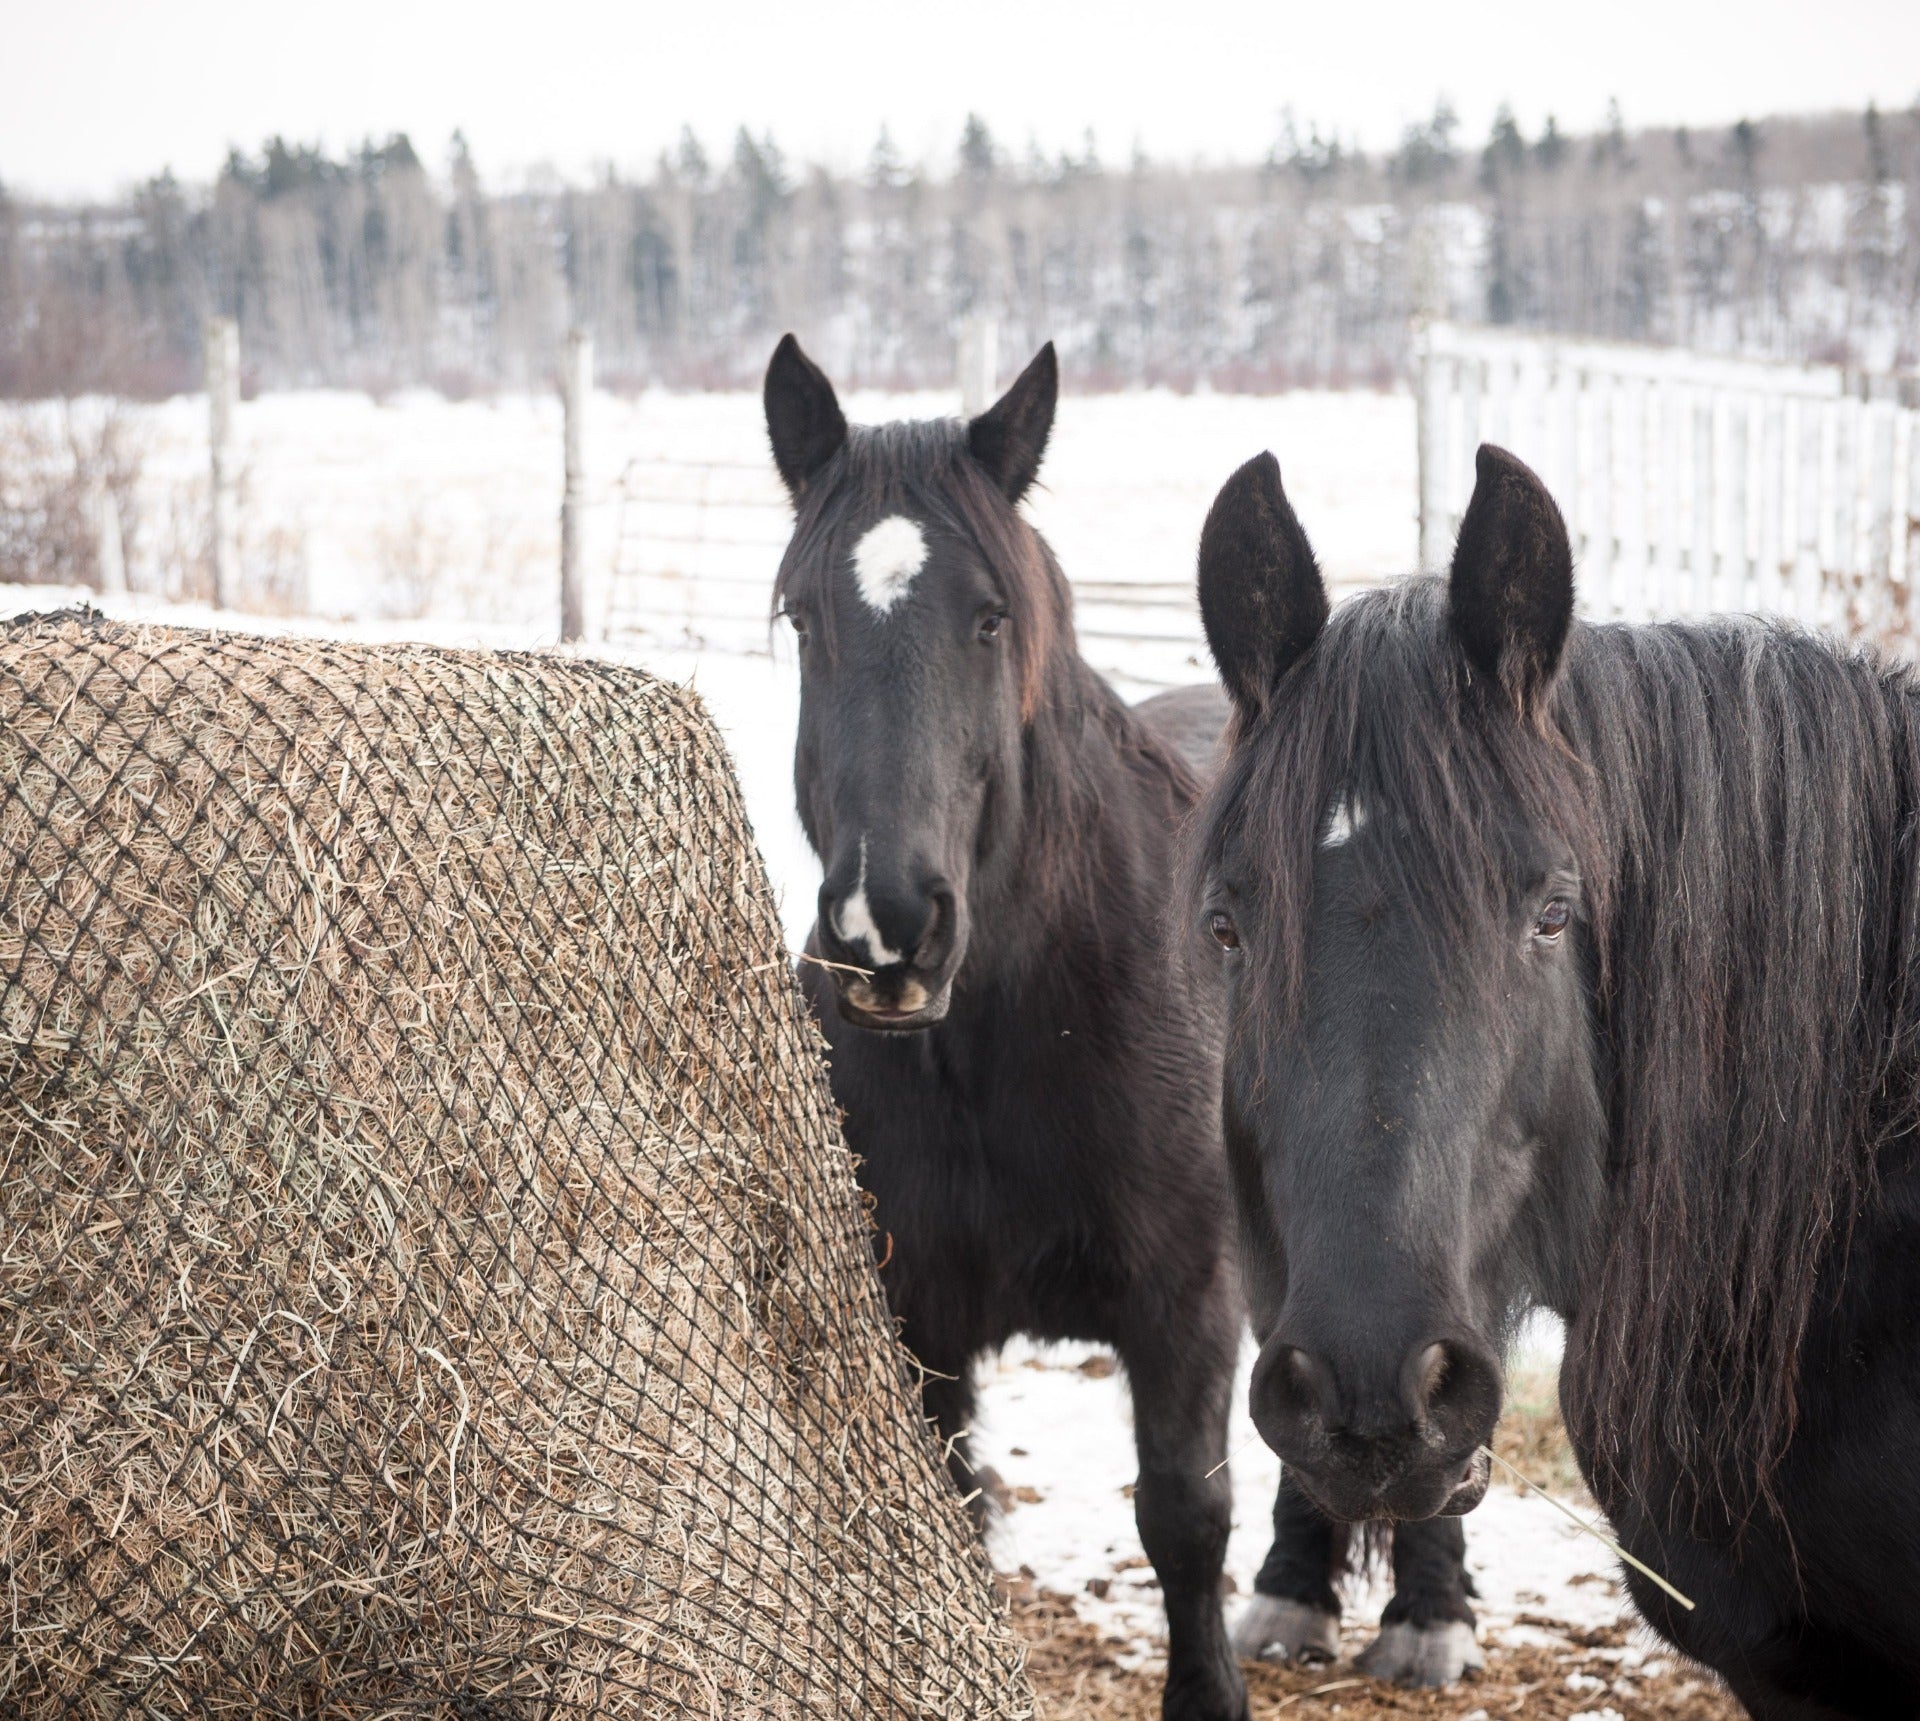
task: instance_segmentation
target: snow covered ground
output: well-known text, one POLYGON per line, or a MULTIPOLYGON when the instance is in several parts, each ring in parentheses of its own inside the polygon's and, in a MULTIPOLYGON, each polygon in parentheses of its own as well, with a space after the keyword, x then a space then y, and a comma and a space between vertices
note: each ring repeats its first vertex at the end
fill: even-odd
MULTIPOLYGON (((976 1458, 997 1470, 1010 1498, 994 1532, 995 1564, 1008 1571, 1025 1565, 1042 1587, 1073 1596, 1080 1613, 1143 1652, 1161 1625, 1159 1594, 1133 1526, 1130 1491, 1136 1473, 1127 1390, 1108 1353, 1087 1346, 1038 1346, 1021 1343, 983 1367, 981 1403, 974 1430, 976 1458)), ((1539 1638, 1541 1618, 1581 1629, 1610 1625, 1626 1607, 1612 1556, 1539 1497, 1497 1483, 1467 1521, 1469 1565, 1478 1589, 1483 1632, 1515 1644, 1539 1638)), ((1280 1464, 1257 1437, 1247 1412, 1245 1388, 1253 1354, 1250 1341, 1242 1361, 1229 1439, 1235 1511, 1228 1566, 1239 1600, 1229 1602, 1229 1618, 1247 1596, 1270 1539, 1270 1514, 1280 1464)), ((1377 1576, 1351 1593, 1346 1620, 1370 1634, 1389 1591, 1377 1576)), ((1555 1347, 1558 1335, 1543 1327, 1535 1342, 1555 1347)))
MULTIPOLYGON (((247 483, 243 529, 257 546, 277 534, 298 564, 311 614, 276 618, 224 615, 145 592, 113 597, 41 587, 0 586, 0 615, 90 600, 115 613, 190 624, 524 649, 554 642, 559 408, 543 398, 452 405, 426 396, 377 405, 358 396, 271 396, 241 409, 247 483)), ((1273 399, 1147 394, 1065 400, 1035 514, 1071 573, 1150 581, 1188 580, 1200 522, 1220 481, 1251 453, 1272 446, 1327 570, 1343 586, 1408 571, 1415 553, 1415 460, 1412 404, 1402 396, 1297 394, 1273 399)), ((1022 1565, 1145 1654, 1160 1625, 1159 1602, 1137 1540, 1128 1492, 1135 1470, 1124 1380, 1083 1349, 1017 1346, 984 1367, 978 1455, 997 1469, 1014 1497, 996 1532, 995 1555, 1008 1570, 1022 1565)), ((781 635, 756 654, 692 650, 652 641, 587 648, 695 685, 727 735, 790 937, 798 940, 810 920, 819 871, 793 816, 790 765, 798 677, 781 635)), ((1497 1484, 1468 1524, 1470 1552, 1490 1630, 1524 1634, 1523 1613, 1582 1626, 1612 1622, 1623 1608, 1610 1556, 1540 1501, 1497 1484)), ((652 396, 596 399, 596 479, 604 506, 626 464, 653 451, 744 463, 764 458, 758 403, 752 396, 652 396)), ((161 522, 192 506, 203 466, 203 402, 142 409, 144 554, 158 554, 161 522)), ((1265 1549, 1277 1464, 1253 1434, 1241 1392, 1232 1437, 1236 1522, 1229 1567, 1244 1598, 1265 1549)), ((952 410, 946 397, 852 397, 846 405, 857 420, 952 410)), ((591 547, 603 577, 619 544, 605 516, 591 547)), ((131 560, 135 585, 160 585, 164 569, 131 560)), ((1358 1597, 1351 1617, 1373 1619, 1383 1597, 1358 1597)))

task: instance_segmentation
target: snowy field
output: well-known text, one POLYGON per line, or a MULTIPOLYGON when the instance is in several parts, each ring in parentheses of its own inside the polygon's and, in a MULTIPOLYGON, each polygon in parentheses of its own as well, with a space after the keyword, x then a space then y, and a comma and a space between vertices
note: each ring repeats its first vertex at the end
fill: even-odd
MULTIPOLYGON (((453 404, 412 396, 385 405, 332 393, 268 397, 240 409, 246 478, 242 531, 257 558, 269 542, 298 566, 307 613, 274 617, 215 615, 203 605, 166 600, 161 523, 191 512, 201 475, 204 402, 182 401, 137 413, 133 431, 144 443, 142 511, 126 596, 0 585, 0 614, 87 600, 127 617, 361 638, 526 648, 554 643, 559 475, 559 408, 544 398, 453 404)), ((1201 519, 1220 481, 1252 452, 1273 447, 1327 571, 1343 587, 1408 571, 1416 548, 1412 403, 1398 395, 1301 393, 1274 399, 1150 394, 1064 400, 1042 491, 1031 506, 1071 576, 1186 582, 1201 519)), ((1124 1381, 1087 1349, 1016 1347, 986 1366, 976 1448, 1011 1493, 994 1539, 997 1562, 1063 1594, 1145 1659, 1160 1628, 1159 1604, 1133 1528, 1131 1432, 1124 1381)), ((705 698, 731 744, 789 934, 797 940, 808 923, 819 874, 791 811, 790 759, 798 679, 781 637, 759 632, 759 652, 701 650, 644 640, 585 648, 691 682, 705 698)), ((1612 1623, 1623 1609, 1611 1558, 1539 1499, 1496 1485, 1467 1526, 1486 1630, 1520 1643, 1546 1619, 1577 1629, 1612 1623)), ((659 454, 745 463, 764 459, 758 402, 751 396, 596 399, 594 576, 605 589, 620 542, 611 499, 630 463, 659 454)), ((1241 1391, 1232 1437, 1236 1518, 1229 1571, 1244 1598, 1266 1546, 1277 1464, 1253 1434, 1241 1391)), ((846 403, 856 420, 953 410, 947 397, 853 397, 846 403)), ((1384 1596, 1358 1596, 1349 1618, 1370 1622, 1384 1596)))

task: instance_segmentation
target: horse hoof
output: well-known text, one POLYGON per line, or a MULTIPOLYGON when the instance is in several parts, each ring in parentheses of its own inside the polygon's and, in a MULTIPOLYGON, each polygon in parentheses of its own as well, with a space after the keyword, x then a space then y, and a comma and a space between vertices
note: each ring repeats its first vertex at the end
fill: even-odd
POLYGON ((1209 1660, 1210 1665, 1180 1673, 1171 1672, 1162 1696, 1161 1721, 1249 1721, 1248 1697, 1236 1663, 1209 1660))
POLYGON ((1339 1616, 1296 1601, 1256 1593, 1233 1627, 1230 1640, 1236 1655, 1243 1659, 1263 1659, 1311 1663, 1336 1660, 1339 1648, 1339 1616))
POLYGON ((1383 1626, 1376 1640, 1357 1658, 1356 1667, 1369 1677, 1411 1687, 1442 1687, 1454 1683, 1467 1672, 1484 1669, 1485 1658, 1470 1624, 1453 1619, 1422 1627, 1404 1621, 1383 1626))

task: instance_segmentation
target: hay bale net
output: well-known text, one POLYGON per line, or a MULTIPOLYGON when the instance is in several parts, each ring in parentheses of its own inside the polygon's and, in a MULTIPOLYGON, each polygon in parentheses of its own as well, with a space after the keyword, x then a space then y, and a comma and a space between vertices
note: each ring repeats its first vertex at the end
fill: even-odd
POLYGON ((985 1566, 923 1422, 872 1266, 867 1223, 729 763, 695 698, 636 671, 555 658, 255 640, 65 616, 11 623, 0 654, 0 1713, 34 1716, 1024 1716, 1031 1705, 985 1566))

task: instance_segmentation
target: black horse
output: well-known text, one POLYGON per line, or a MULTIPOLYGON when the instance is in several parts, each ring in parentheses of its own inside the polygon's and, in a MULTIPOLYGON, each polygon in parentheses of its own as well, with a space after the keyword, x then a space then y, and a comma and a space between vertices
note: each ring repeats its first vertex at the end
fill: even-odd
MULTIPOLYGON (((1246 1702, 1218 1603, 1231 1502, 1220 1461, 1241 1317, 1218 1119, 1219 982, 1169 970, 1162 942, 1175 836, 1213 766, 1228 706, 1217 688, 1183 690, 1129 709, 1077 653, 1066 581, 1017 505, 1036 477, 1056 408, 1057 372, 1049 346, 991 411, 974 420, 849 428, 829 383, 789 336, 773 355, 764 396, 776 464, 796 503, 796 530, 780 571, 776 599, 800 637, 802 692, 795 781, 802 820, 826 872, 804 977, 831 1046, 832 1083, 876 1208, 887 1290, 911 1348, 929 1370, 924 1396, 964 1492, 979 1494, 967 1453, 974 1359, 1020 1333, 1106 1342, 1122 1356, 1133 1392, 1140 1472, 1134 1503, 1143 1543, 1160 1577, 1169 1623, 1168 1714, 1237 1717, 1246 1702)), ((1431 1682, 1453 1677, 1474 1653, 1455 1526, 1415 1531, 1372 1671, 1431 1682)), ((1332 1651, 1335 1531, 1284 1494, 1262 1588, 1281 1599, 1250 1610, 1250 1653, 1278 1640, 1298 1654, 1332 1651)))
POLYGON ((1313 1499, 1337 1517, 1416 1520, 1469 1510, 1484 1493, 1505 1336, 1530 1302, 1567 1320, 1561 1399, 1580 1464, 1625 1546, 1698 1604, 1691 1612, 1633 1570, 1625 1575, 1641 1612, 1766 1720, 1920 1715, 1920 1349, 1920 697, 1910 671, 1753 621, 1604 627, 1574 623, 1571 551, 1559 511, 1532 472, 1486 447, 1450 570, 1330 609, 1271 455, 1247 464, 1222 490, 1201 537, 1200 594, 1208 637, 1237 710, 1230 756, 1194 832, 1188 866, 1195 942, 1230 975, 1223 1121, 1260 1355, 1251 1392, 1257 1426, 1313 1499))

